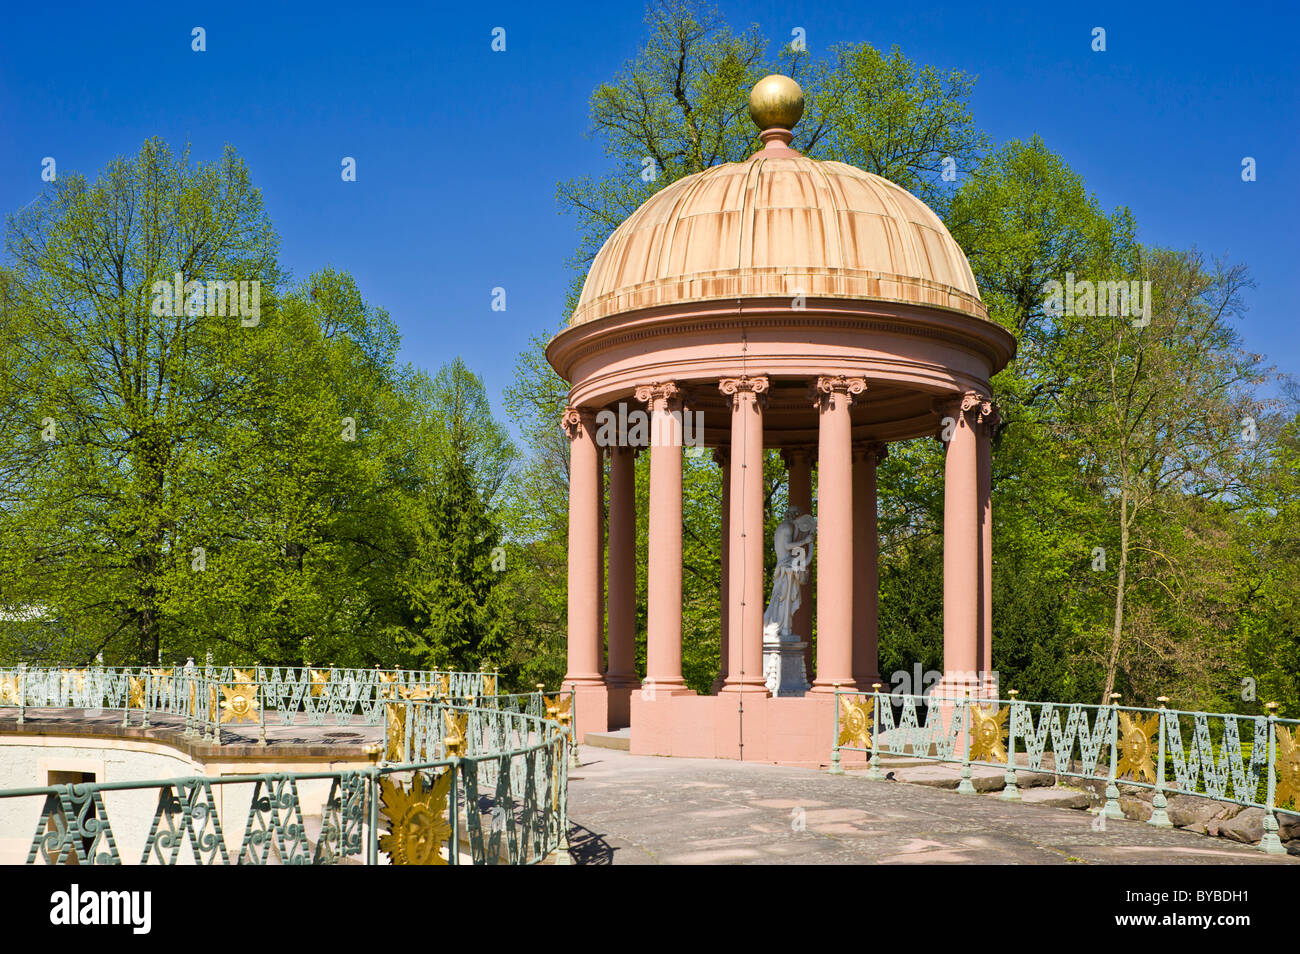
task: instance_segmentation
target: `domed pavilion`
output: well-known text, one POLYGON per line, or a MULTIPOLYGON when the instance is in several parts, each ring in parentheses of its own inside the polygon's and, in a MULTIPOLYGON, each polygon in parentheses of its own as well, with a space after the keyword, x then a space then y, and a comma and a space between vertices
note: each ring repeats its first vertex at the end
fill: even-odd
POLYGON ((878 559, 876 469, 890 442, 933 434, 944 442, 944 693, 986 695, 991 689, 991 568, 990 437, 996 418, 989 381, 1015 354, 1015 338, 989 318, 965 256, 932 209, 896 184, 841 162, 811 160, 791 148, 792 130, 803 112, 803 93, 792 79, 771 75, 754 87, 749 107, 764 146, 746 161, 715 166, 662 188, 615 230, 594 259, 569 327, 552 339, 546 357, 571 387, 563 424, 571 443, 567 688, 575 689, 578 736, 630 725, 633 753, 814 763, 830 759, 836 686, 868 690, 879 679, 877 646, 878 559), (696 695, 682 679, 682 421, 703 421, 702 438, 721 470, 721 672, 711 695, 696 695), (764 677, 764 450, 778 448, 787 466, 789 504, 817 517, 815 557, 793 629, 816 646, 809 692, 794 698, 771 696, 764 677), (637 554, 633 441, 603 439, 597 417, 642 408, 649 416, 648 554, 637 554), (644 680, 634 672, 637 558, 647 560, 647 660, 644 680), (609 508, 604 512, 606 456, 609 508))

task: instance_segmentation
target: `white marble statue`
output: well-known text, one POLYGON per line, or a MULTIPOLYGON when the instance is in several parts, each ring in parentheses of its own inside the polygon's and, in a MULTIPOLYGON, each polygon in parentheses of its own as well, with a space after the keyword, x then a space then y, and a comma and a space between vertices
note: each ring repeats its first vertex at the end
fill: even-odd
POLYGON ((765 641, 779 640, 786 641, 807 639, 809 634, 793 634, 792 627, 794 616, 801 603, 801 588, 807 582, 809 569, 813 556, 816 521, 812 515, 803 513, 796 507, 791 507, 774 533, 774 547, 777 557, 777 564, 774 571, 771 598, 763 617, 765 641))

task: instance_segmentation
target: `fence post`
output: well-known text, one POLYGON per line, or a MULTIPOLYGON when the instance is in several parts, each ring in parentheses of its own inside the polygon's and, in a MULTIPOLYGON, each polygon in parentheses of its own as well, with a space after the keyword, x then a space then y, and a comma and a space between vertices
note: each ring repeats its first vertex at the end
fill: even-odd
POLYGON ((963 749, 961 780, 957 788, 957 792, 963 794, 978 794, 971 781, 970 756, 970 745, 971 747, 969 708, 971 703, 970 690, 966 689, 961 703, 962 711, 962 727, 963 749))
POLYGON ((25 704, 27 688, 27 667, 26 663, 19 663, 17 667, 17 683, 16 687, 18 699, 18 710, 17 725, 23 725, 25 720, 25 704))
POLYGON ((465 739, 448 736, 444 736, 443 745, 451 764, 448 769, 451 773, 448 798, 449 802, 449 818, 451 829, 448 856, 448 864, 456 866, 459 862, 459 821, 457 777, 462 758, 461 749, 465 739))
POLYGON ((213 726, 213 743, 219 746, 221 744, 220 731, 220 702, 221 686, 219 676, 215 685, 209 688, 209 704, 211 711, 211 715, 213 726))
POLYGON ((1269 701, 1266 705, 1268 712, 1268 743, 1267 792, 1266 809, 1263 821, 1263 833, 1260 844, 1260 850, 1269 854, 1286 854, 1286 847, 1281 843, 1278 833, 1278 824, 1275 813, 1275 779, 1274 774, 1276 754, 1276 715, 1278 703, 1269 701))
POLYGON ((1157 698, 1159 706, 1158 760, 1155 792, 1153 796, 1152 812, 1147 824, 1160 828, 1173 828, 1166 810, 1167 802, 1164 791, 1166 729, 1167 707, 1168 697, 1162 695, 1157 698))
POLYGON ((141 673, 143 694, 142 695, 142 718, 140 728, 149 728, 148 713, 152 694, 153 670, 147 667, 142 669, 141 673))
POLYGON ((873 683, 873 702, 872 743, 872 752, 867 771, 865 777, 872 780, 884 780, 884 774, 880 769, 879 746, 881 700, 880 695, 881 683, 873 683))
MULTIPOLYGON (((560 758, 554 768, 554 775, 557 785, 561 786, 561 790, 557 794, 559 813, 557 824, 559 829, 556 849, 553 862, 554 865, 568 866, 573 864, 568 836, 567 809, 567 760, 561 751, 560 758)), ((553 760, 555 757, 554 748, 550 747, 553 760)))
POLYGON ((1008 720, 1007 770, 1004 776, 1004 788, 998 797, 1003 800, 1012 801, 1021 800, 1021 795, 1018 789, 1015 762, 1016 702, 1017 690, 1012 689, 1007 692, 1010 697, 1008 720))
POLYGON ((1119 793, 1117 784, 1118 716, 1118 701, 1122 698, 1121 694, 1112 692, 1110 696, 1110 740, 1111 744, 1109 774, 1105 795, 1106 800, 1099 814, 1104 817, 1120 819, 1125 817, 1118 801, 1119 793))
POLYGON ((183 669, 184 677, 183 683, 186 690, 182 693, 180 703, 186 712, 184 736, 192 738, 195 734, 195 715, 194 711, 196 699, 195 666, 193 657, 189 656, 183 669))
POLYGON ((262 746, 267 745, 266 722, 266 716, 267 702, 265 688, 265 680, 262 667, 258 664, 254 670, 256 682, 260 727, 260 736, 258 744, 262 746))
POLYGON ((369 833, 367 843, 367 865, 378 865, 378 853, 377 847, 378 839, 378 808, 379 772, 377 768, 371 768, 368 772, 368 809, 369 833))
POLYGON ((571 767, 580 768, 581 764, 576 731, 576 689, 572 689, 567 725, 571 730, 570 741, 571 767))
POLYGON ((843 775, 844 771, 842 767, 839 741, 840 693, 841 683, 837 681, 833 683, 834 705, 833 743, 831 763, 827 774, 838 775, 843 775))

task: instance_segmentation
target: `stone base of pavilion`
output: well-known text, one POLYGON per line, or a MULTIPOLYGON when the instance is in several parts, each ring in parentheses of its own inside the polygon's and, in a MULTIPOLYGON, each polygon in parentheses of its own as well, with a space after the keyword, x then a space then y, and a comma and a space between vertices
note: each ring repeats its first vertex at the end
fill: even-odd
MULTIPOLYGON (((630 726, 630 753, 670 757, 731 759, 802 766, 824 766, 830 764, 836 729, 835 696, 833 692, 811 692, 801 697, 774 697, 761 690, 703 695, 684 689, 651 691, 634 686, 610 687, 599 684, 568 684, 575 691, 575 730, 580 743, 588 733, 602 733, 630 726)), ((947 678, 932 690, 931 701, 946 726, 954 706, 947 699, 995 700, 996 682, 947 678)), ((866 753, 843 750, 840 759, 845 767, 865 765, 866 753)))
MULTIPOLYGON (((658 692, 652 700, 634 692, 631 698, 631 747, 633 755, 655 755, 688 758, 716 758, 810 766, 829 765, 835 737, 835 698, 833 693, 810 693, 802 697, 773 697, 761 692, 701 696, 693 694, 664 695, 658 692)), ((843 752, 846 762, 866 762, 865 754, 843 752)))

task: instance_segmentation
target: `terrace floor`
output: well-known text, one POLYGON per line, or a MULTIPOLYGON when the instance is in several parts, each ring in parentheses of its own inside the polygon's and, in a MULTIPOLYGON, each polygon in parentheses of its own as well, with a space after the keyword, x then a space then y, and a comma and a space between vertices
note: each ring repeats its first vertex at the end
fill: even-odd
POLYGON ((635 756, 620 750, 582 746, 581 767, 570 772, 569 813, 574 861, 586 864, 870 863, 1097 864, 1296 864, 1300 857, 1267 855, 1255 848, 1182 830, 1159 830, 1139 821, 1105 819, 1104 830, 1096 815, 1063 805, 1085 803, 1078 793, 1046 788, 1028 789, 1025 802, 1002 802, 994 794, 964 795, 933 785, 938 766, 897 766, 896 777, 916 775, 915 781, 870 781, 853 772, 837 777, 821 771, 755 763, 635 756))

